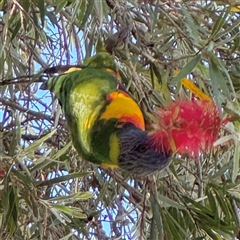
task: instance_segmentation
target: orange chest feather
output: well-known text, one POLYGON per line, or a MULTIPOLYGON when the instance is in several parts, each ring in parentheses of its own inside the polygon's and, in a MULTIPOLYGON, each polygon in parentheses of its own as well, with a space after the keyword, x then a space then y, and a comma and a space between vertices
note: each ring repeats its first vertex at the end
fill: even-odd
POLYGON ((107 97, 107 100, 109 103, 101 116, 101 119, 107 119, 116 118, 121 122, 128 122, 133 124, 143 130, 145 130, 145 127, 143 115, 138 105, 130 96, 125 93, 121 91, 117 91, 119 92, 114 92, 110 93, 107 97))

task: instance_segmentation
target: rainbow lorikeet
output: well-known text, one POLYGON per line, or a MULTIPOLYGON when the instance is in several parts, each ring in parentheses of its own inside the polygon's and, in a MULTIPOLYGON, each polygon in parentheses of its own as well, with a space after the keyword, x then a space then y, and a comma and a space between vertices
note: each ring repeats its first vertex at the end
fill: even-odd
POLYGON ((153 139, 145 129, 145 125, 142 112, 138 105, 128 93, 124 89, 119 82, 117 78, 117 68, 115 63, 111 56, 105 52, 101 52, 96 55, 87 59, 81 69, 73 69, 59 76, 51 78, 42 85, 42 89, 47 89, 53 92, 58 99, 64 111, 74 146, 80 155, 86 160, 99 165, 112 168, 119 167, 128 171, 131 173, 141 175, 147 175, 165 168, 170 162, 170 151, 163 151, 155 147, 152 141, 153 139))
MULTIPOLYGON (((173 152, 182 155, 188 154, 190 156, 194 157, 197 163, 200 154, 212 149, 214 143, 218 136, 220 127, 223 123, 219 110, 215 105, 211 98, 202 93, 201 90, 194 86, 195 99, 187 100, 183 99, 170 103, 167 109, 157 109, 155 114, 158 118, 153 125, 153 130, 150 132, 145 131, 145 125, 142 112, 138 105, 122 86, 118 80, 118 71, 115 63, 112 57, 105 52, 101 52, 90 58, 86 59, 84 64, 81 68, 73 68, 59 76, 51 78, 43 84, 42 89, 47 89, 53 92, 59 100, 64 111, 74 146, 80 155, 86 160, 99 165, 112 168, 119 167, 135 174, 142 175, 147 175, 165 168, 170 163, 170 157, 173 152), (196 94, 198 90, 202 94, 196 94)), ((191 89, 193 88, 193 83, 190 83, 191 89)), ((187 80, 188 86, 190 81, 187 80)))

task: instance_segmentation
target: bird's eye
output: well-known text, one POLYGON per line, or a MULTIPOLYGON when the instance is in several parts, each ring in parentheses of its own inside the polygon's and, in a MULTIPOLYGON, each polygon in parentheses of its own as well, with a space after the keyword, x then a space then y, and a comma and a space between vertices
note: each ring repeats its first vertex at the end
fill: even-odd
POLYGON ((136 150, 141 153, 144 153, 147 149, 148 148, 144 145, 141 145, 137 147, 136 150))

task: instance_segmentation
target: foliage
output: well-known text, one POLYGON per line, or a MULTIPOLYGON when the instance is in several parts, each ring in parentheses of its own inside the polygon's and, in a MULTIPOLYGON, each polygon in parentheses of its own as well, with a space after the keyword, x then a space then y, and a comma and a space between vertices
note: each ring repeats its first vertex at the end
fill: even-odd
POLYGON ((0 5, 0 77, 1 81, 0 112, 1 121, 0 132, 0 176, 1 180, 0 191, 0 239, 211 239, 231 239, 239 235, 239 206, 240 200, 239 177, 239 150, 240 117, 239 106, 240 76, 239 72, 240 44, 240 12, 231 9, 231 1, 140 1, 128 0, 77 1, 65 0, 57 1, 1 0, 0 5), (223 117, 230 116, 232 120, 219 132, 219 139, 213 152, 200 155, 199 164, 184 156, 173 157, 172 163, 167 171, 142 179, 117 170, 100 169, 80 159, 72 147, 62 112, 50 94, 39 90, 39 83, 48 77, 43 71, 57 65, 81 64, 84 58, 93 55, 105 40, 107 50, 112 53, 120 68, 122 80, 143 109, 148 124, 152 122, 154 107, 164 107, 171 101, 176 101, 180 98, 191 98, 192 94, 181 85, 181 79, 186 76, 207 94, 211 96, 222 111, 223 117), (174 70, 179 72, 174 77, 174 70))

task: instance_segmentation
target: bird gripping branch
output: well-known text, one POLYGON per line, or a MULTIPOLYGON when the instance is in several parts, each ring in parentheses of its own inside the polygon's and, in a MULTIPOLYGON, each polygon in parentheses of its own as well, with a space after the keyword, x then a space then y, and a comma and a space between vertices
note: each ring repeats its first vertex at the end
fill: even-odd
POLYGON ((87 161, 106 167, 114 168, 119 167, 131 173, 139 175, 147 175, 164 169, 170 162, 170 157, 173 152, 183 154, 186 152, 190 155, 195 157, 209 148, 211 148, 212 143, 216 140, 221 123, 219 111, 213 102, 199 99, 194 101, 184 100, 170 104, 168 109, 161 109, 155 110, 159 118, 154 125, 155 129, 150 132, 146 132, 142 111, 136 102, 126 91, 118 80, 118 71, 115 63, 112 57, 105 52, 99 52, 94 56, 85 60, 84 68, 71 70, 59 76, 51 78, 42 85, 42 89, 49 90, 53 92, 59 101, 65 114, 73 144, 80 155, 87 161))
POLYGON ((128 171, 134 174, 147 175, 165 168, 170 163, 169 154, 155 149, 152 145, 148 132, 145 131, 145 125, 142 112, 138 105, 123 88, 116 77, 118 76, 117 68, 111 56, 105 52, 101 52, 96 55, 86 60, 84 64, 84 68, 53 77, 43 84, 41 88, 52 91, 60 102, 65 114, 73 144, 80 155, 86 160, 99 165, 112 168, 119 167, 128 171))

